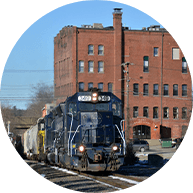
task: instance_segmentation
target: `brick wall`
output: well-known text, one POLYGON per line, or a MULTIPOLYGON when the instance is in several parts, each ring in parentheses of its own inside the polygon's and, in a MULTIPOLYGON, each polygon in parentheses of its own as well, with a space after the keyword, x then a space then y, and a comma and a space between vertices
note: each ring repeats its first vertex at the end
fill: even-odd
POLYGON ((103 90, 108 92, 108 83, 113 83, 113 93, 123 100, 124 106, 124 112, 126 116, 126 86, 125 75, 121 66, 122 62, 129 62, 134 64, 129 66, 129 105, 130 127, 130 131, 126 131, 126 136, 133 139, 133 127, 140 125, 144 125, 150 127, 150 139, 160 139, 160 126, 171 128, 171 138, 180 137, 182 132, 182 125, 187 126, 189 122, 191 109, 192 109, 191 94, 192 87, 190 74, 188 69, 187 73, 182 73, 182 59, 184 56, 181 50, 179 50, 179 59, 172 59, 172 48, 180 48, 169 33, 165 31, 131 30, 122 29, 122 13, 117 13, 113 12, 113 28, 103 28, 101 29, 91 28, 64 27, 54 39, 54 69, 55 91, 55 97, 58 98, 57 103, 64 101, 66 97, 71 95, 78 91, 78 83, 84 82, 84 90, 88 90, 88 83, 93 83, 93 87, 98 87, 98 83, 103 83, 103 90), (168 84, 169 88, 169 96, 163 96, 163 84, 168 84), (169 117, 163 119, 163 108, 168 106, 169 112, 169 117), (98 61, 104 62, 104 72, 98 72, 98 61), (148 57, 148 72, 144 72, 144 56, 148 57), (143 85, 148 83, 148 96, 143 96, 143 85), (89 61, 93 61, 94 67, 94 71, 89 73, 88 64, 89 61), (133 84, 138 83, 138 95, 133 95, 133 84), (158 96, 153 95, 153 85, 158 83, 158 96), (178 84, 178 96, 173 96, 173 85, 178 84), (182 96, 182 85, 187 84, 187 96, 182 96), (173 108, 178 107, 178 119, 173 119, 173 108), (182 108, 187 107, 187 119, 182 119, 182 108), (98 54, 98 45, 103 45, 105 52, 101 55, 98 54), (153 118, 153 108, 158 106, 158 118, 153 118), (84 61, 84 66, 83 71, 79 73, 79 61, 84 61), (138 115, 135 119, 133 115, 133 107, 138 107, 138 115), (93 54, 88 54, 88 45, 93 45, 94 50, 93 54), (143 112, 143 107, 148 107, 148 118, 144 117, 143 112), (154 57, 154 48, 158 48, 158 54, 154 57))

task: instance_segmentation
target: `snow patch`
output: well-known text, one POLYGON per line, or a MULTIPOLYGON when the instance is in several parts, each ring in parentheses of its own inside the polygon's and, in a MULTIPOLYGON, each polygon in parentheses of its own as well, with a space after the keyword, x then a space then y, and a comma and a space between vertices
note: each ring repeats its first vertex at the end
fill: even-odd
POLYGON ((113 176, 109 175, 111 176, 107 176, 110 177, 114 179, 117 179, 123 181, 133 184, 137 184, 141 183, 133 180, 120 177, 113 176))

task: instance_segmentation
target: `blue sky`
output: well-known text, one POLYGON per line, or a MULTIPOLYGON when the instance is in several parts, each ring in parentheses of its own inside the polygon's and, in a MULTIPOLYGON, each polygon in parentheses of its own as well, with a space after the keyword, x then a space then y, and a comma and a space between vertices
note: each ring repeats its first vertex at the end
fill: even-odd
POLYGON ((27 100, 30 96, 31 92, 31 85, 34 85, 40 82, 44 82, 50 85, 53 84, 54 76, 53 70, 54 58, 54 48, 53 39, 64 26, 71 25, 79 27, 83 24, 101 23, 105 26, 113 26, 113 15, 112 17, 113 8, 118 7, 123 9, 122 24, 132 29, 142 29, 142 27, 148 27, 153 24, 157 25, 159 23, 146 14, 130 6, 114 2, 106 1, 83 1, 81 2, 73 3, 59 8, 47 14, 38 20, 25 31, 12 50, 7 61, 2 78, 1 87, 0 99, 2 103, 7 102, 11 105, 15 106, 20 109, 25 109, 26 107, 27 100))

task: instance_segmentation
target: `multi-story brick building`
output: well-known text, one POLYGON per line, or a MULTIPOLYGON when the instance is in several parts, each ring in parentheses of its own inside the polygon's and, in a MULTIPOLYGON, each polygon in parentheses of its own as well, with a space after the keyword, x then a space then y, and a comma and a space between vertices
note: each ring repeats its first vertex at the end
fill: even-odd
POLYGON ((84 25, 82 27, 70 26, 64 27, 57 35, 54 39, 54 72, 55 94, 58 103, 65 100, 69 96, 80 90, 87 90, 91 87, 97 87, 104 91, 111 91, 123 101, 125 118, 129 117, 129 130, 126 131, 127 138, 134 138, 157 139, 167 137, 177 138, 183 136, 187 128, 191 114, 192 104, 192 92, 191 77, 184 55, 175 41, 167 31, 159 26, 152 26, 138 30, 132 30, 122 26, 122 13, 121 9, 114 9, 113 16, 113 26, 103 28, 102 24, 84 25), (127 69, 127 65, 123 68, 123 63, 129 64, 127 69), (128 106, 129 111, 128 116, 126 110, 128 106), (128 103, 127 100, 127 93, 128 95, 128 103))

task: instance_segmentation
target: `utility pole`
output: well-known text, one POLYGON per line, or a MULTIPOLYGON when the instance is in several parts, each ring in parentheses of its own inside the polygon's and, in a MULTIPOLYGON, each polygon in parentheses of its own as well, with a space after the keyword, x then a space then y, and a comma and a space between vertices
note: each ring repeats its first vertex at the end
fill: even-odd
POLYGON ((127 95, 126 108, 126 123, 127 139, 127 143, 129 143, 130 137, 129 135, 130 131, 130 125, 129 118, 130 120, 129 113, 129 81, 130 83, 129 76, 129 65, 134 65, 133 63, 127 62, 125 63, 123 63, 120 65, 124 67, 124 68, 123 72, 126 73, 126 87, 127 85, 126 91, 127 95), (125 70, 125 66, 127 66, 127 69, 125 70))

